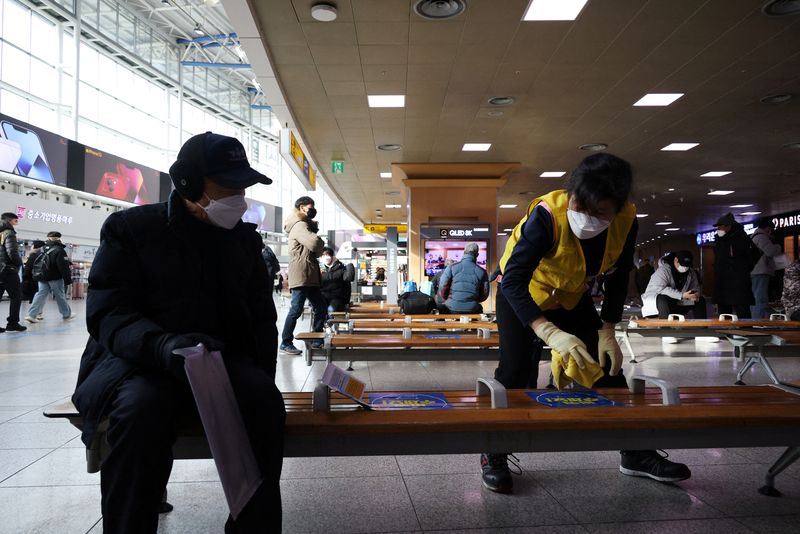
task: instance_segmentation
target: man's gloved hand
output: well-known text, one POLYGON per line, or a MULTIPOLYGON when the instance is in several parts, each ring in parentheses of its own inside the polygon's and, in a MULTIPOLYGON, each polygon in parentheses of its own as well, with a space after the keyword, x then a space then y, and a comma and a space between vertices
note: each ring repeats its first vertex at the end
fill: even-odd
POLYGON ((574 359, 579 368, 583 369, 587 363, 594 362, 585 345, 578 337, 567 333, 556 327, 553 323, 549 321, 534 327, 534 331, 538 337, 544 341, 552 350, 558 352, 567 363, 570 356, 574 359))
POLYGON ((615 332, 613 329, 600 329, 598 332, 599 338, 598 345, 599 363, 601 367, 605 368, 606 362, 606 354, 611 358, 611 366, 609 372, 609 376, 616 376, 619 372, 621 368, 623 357, 621 349, 616 339, 615 332))
POLYGON ((188 333, 186 334, 163 334, 157 339, 155 347, 155 356, 162 369, 169 371, 177 378, 181 380, 186 380, 184 365, 185 357, 174 353, 175 350, 183 348, 194 347, 201 342, 209 351, 220 350, 224 349, 224 344, 220 341, 210 336, 200 333, 188 333))
POLYGON ((307 226, 309 230, 313 233, 318 233, 319 229, 319 225, 317 221, 311 220, 307 220, 307 226))

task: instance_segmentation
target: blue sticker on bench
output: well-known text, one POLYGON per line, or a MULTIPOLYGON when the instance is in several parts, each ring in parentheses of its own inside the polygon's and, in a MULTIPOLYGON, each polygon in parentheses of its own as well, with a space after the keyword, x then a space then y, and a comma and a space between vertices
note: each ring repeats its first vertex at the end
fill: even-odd
POLYGON ((423 336, 427 339, 435 339, 439 338, 446 339, 460 339, 462 336, 459 334, 427 334, 423 336))
POLYGON ((583 408, 584 407, 608 407, 623 406, 623 404, 613 401, 592 390, 580 390, 578 391, 536 392, 526 392, 533 400, 543 405, 551 407, 583 408))
POLYGON ((385 393, 375 394, 369 393, 369 403, 371 407, 377 410, 413 410, 448 409, 453 407, 446 400, 443 393, 385 393))

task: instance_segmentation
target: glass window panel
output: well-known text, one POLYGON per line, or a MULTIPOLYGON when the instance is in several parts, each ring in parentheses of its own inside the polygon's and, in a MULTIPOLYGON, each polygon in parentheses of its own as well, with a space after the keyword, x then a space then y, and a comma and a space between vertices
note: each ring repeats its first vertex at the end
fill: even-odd
POLYGON ((55 68, 35 58, 31 58, 30 78, 32 82, 30 90, 31 93, 49 102, 57 103, 58 99, 58 80, 55 68))
POLYGON ((35 37, 31 41, 31 51, 33 55, 47 62, 52 65, 58 65, 58 55, 59 47, 58 31, 55 25, 38 16, 32 17, 32 33, 35 37))
POLYGON ((29 100, 26 99, 6 90, 0 90, 0 113, 5 114, 17 119, 27 122, 29 119, 29 100))
POLYGON ((79 93, 79 107, 80 115, 94 121, 98 121, 98 113, 99 95, 97 89, 94 88, 85 83, 80 82, 79 93))
POLYGON ((3 28, 3 39, 16 45, 26 51, 30 49, 31 28, 30 11, 22 5, 12 1, 6 1, 4 5, 3 28))
POLYGON ((102 55, 98 55, 98 62, 97 81, 96 86, 103 91, 112 94, 116 94, 118 86, 124 87, 123 68, 118 71, 117 64, 111 59, 102 55))
POLYGON ((2 50, 2 64, 0 72, 3 81, 25 91, 29 91, 30 75, 30 56, 24 52, 6 44, 2 50))
POLYGON ((34 125, 52 132, 58 131, 58 116, 54 109, 49 108, 38 104, 34 102, 31 102, 29 112, 29 122, 34 125))
POLYGON ((98 86, 98 53, 85 44, 80 44, 80 80, 94 86, 98 86))

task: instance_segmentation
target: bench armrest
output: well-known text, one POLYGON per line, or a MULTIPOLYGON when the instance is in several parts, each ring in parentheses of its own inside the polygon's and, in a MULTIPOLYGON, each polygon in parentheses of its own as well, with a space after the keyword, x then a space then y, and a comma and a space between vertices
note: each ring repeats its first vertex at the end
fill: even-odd
POLYGON ((678 388, 673 384, 660 378, 642 375, 630 377, 630 391, 635 394, 644 394, 646 382, 660 388, 662 395, 662 400, 664 405, 680 405, 680 397, 678 388))
POLYGON ((498 380, 491 378, 478 377, 476 385, 476 395, 480 396, 490 394, 491 398, 491 406, 493 409, 498 408, 507 408, 508 404, 507 393, 505 388, 498 380))

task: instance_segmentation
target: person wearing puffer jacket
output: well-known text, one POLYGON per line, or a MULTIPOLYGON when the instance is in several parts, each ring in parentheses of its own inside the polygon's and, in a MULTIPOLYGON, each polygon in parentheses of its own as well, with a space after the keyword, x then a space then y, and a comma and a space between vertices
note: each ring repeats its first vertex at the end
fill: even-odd
POLYGON ((707 317, 706 308, 706 302, 701 292, 700 285, 697 275, 692 268, 693 257, 690 251, 683 250, 669 253, 659 262, 659 267, 652 276, 642 297, 643 302, 642 313, 643 317, 656 317, 663 319, 668 318, 669 314, 686 314, 691 311, 695 319, 703 319, 707 317))
POLYGON ((770 280, 774 275, 776 270, 774 257, 782 254, 781 245, 772 241, 772 235, 774 228, 774 223, 769 219, 763 219, 757 224, 757 229, 751 237, 753 242, 763 253, 750 274, 752 291, 755 299, 755 305, 750 307, 752 319, 762 319, 768 317, 769 290, 770 280))

